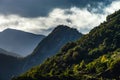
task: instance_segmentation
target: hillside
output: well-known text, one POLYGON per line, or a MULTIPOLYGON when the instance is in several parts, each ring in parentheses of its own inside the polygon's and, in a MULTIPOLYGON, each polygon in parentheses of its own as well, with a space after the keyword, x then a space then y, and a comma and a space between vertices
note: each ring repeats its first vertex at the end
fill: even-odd
POLYGON ((20 55, 15 53, 9 52, 5 50, 0 48, 0 53, 7 55, 9 55, 15 57, 23 57, 20 55))
POLYGON ((58 26, 45 38, 41 41, 33 52, 32 54, 25 58, 25 64, 23 70, 24 68, 23 72, 25 69, 25 71, 29 69, 34 66, 38 65, 43 62, 43 61, 49 57, 50 57, 56 54, 62 46, 69 42, 74 41, 78 39, 83 35, 80 33, 75 29, 71 28, 67 26, 61 25, 58 26))
POLYGON ((72 42, 67 44, 63 47, 62 48, 57 55, 47 59, 44 63, 38 66, 33 68, 27 72, 16 78, 13 78, 13 80, 108 80, 106 79, 110 80, 112 79, 119 80, 120 78, 120 68, 119 70, 120 62, 120 10, 113 14, 108 16, 106 21, 102 23, 97 27, 91 30, 89 34, 83 36, 82 38, 75 42, 72 42))
POLYGON ((21 62, 20 58, 18 58, 8 55, 5 54, 0 52, 0 80, 8 80, 14 76, 12 75, 16 75, 20 72, 19 68, 20 69, 21 62))
POLYGON ((0 32, 0 48, 4 49, 10 52, 17 53, 18 55, 25 56, 29 55, 34 49, 38 44, 45 36, 42 35, 38 35, 30 33, 17 30, 13 29, 7 29, 2 32, 0 32))

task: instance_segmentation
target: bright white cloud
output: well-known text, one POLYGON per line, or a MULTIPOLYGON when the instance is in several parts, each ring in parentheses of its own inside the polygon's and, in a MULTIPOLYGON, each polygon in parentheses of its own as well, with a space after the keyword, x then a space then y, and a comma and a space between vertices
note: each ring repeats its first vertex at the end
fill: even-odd
POLYGON ((7 28, 12 28, 26 31, 38 34, 47 34, 51 31, 48 31, 48 29, 52 29, 58 25, 62 24, 67 25, 71 27, 77 28, 80 32, 84 33, 88 33, 92 28, 98 25, 105 20, 105 19, 107 15, 112 13, 117 10, 120 9, 120 1, 118 0, 116 1, 115 1, 111 4, 105 8, 103 9, 103 13, 95 13, 93 12, 97 9, 93 9, 93 11, 91 11, 91 12, 87 10, 87 8, 82 9, 75 7, 73 7, 69 9, 59 9, 57 8, 52 11, 52 13, 51 11, 47 17, 30 18, 27 18, 16 15, 2 15, 1 13, 0 18, 0 29, 1 31, 7 28))

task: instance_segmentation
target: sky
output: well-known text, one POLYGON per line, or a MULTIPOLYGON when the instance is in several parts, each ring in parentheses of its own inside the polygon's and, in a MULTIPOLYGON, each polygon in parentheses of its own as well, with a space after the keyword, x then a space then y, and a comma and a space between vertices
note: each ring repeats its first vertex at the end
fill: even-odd
POLYGON ((25 31, 37 34, 42 34, 47 35, 58 25, 67 25, 70 27, 75 28, 80 32, 85 34, 87 33, 93 28, 97 26, 101 23, 106 20, 106 16, 120 9, 120 0, 0 0, 0 31, 2 31, 8 28, 16 29, 25 31))

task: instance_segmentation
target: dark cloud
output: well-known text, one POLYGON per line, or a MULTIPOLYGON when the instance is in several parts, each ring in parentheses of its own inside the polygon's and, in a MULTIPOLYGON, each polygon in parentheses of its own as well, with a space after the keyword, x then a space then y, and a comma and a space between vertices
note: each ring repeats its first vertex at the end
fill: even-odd
POLYGON ((88 4, 92 5, 89 7, 97 7, 98 3, 103 2, 104 5, 110 4, 112 0, 0 0, 0 13, 5 15, 6 13, 6 15, 9 14, 17 14, 21 16, 28 17, 32 17, 45 16, 52 10, 55 8, 69 8, 75 6, 80 7, 84 7, 88 5, 88 4))

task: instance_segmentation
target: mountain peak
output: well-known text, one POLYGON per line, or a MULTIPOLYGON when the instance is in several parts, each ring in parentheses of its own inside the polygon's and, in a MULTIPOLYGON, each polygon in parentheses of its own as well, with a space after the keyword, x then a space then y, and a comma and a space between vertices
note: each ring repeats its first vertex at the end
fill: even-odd
POLYGON ((62 29, 69 29, 71 28, 65 25, 59 25, 53 30, 62 29))
POLYGON ((2 31, 4 32, 9 31, 13 31, 17 29, 8 28, 2 31))
MULTIPOLYGON (((62 25, 58 25, 46 38, 42 40, 40 44, 38 46, 40 47, 35 49, 38 49, 36 50, 35 50, 35 54, 36 52, 37 51, 37 53, 40 53, 39 49, 42 49, 43 47, 48 47, 48 45, 52 47, 50 47, 48 49, 51 49, 54 47, 52 46, 58 46, 59 44, 59 49, 56 49, 56 51, 60 49, 62 46, 68 42, 74 41, 81 37, 83 35, 76 30, 76 29, 68 27, 69 26, 62 25)), ((49 50, 49 54, 52 53, 57 53, 55 52, 50 52, 49 50)), ((44 49, 47 49, 48 48, 46 48, 44 49)))
POLYGON ((49 57, 50 57, 56 54, 65 43, 66 45, 66 43, 74 41, 80 38, 81 38, 82 34, 77 31, 76 29, 70 28, 68 26, 60 25, 58 26, 45 38, 40 42, 31 55, 26 58, 26 63, 27 61, 25 68, 26 69, 28 69, 32 67, 33 66, 35 66, 41 63, 46 59, 49 57), (32 65, 29 65, 30 64, 32 65))
POLYGON ((55 34, 53 33, 57 34, 61 34, 61 35, 65 34, 69 34, 70 32, 70 34, 77 33, 75 34, 79 34, 83 35, 76 30, 78 29, 67 27, 69 26, 63 25, 58 25, 52 32, 51 34, 55 34))
MULTIPOLYGON (((65 25, 58 25, 53 31, 53 32, 56 31, 63 30, 67 30, 71 29, 71 28, 65 25)), ((73 29, 73 28, 72 27, 72 29, 73 29)))
MULTIPOLYGON (((25 33, 29 34, 29 33, 30 32, 27 32, 20 30, 9 28, 6 29, 2 32, 7 33, 12 33, 10 32, 15 33, 25 33)), ((31 34, 32 34, 34 33, 30 33, 31 34)))

